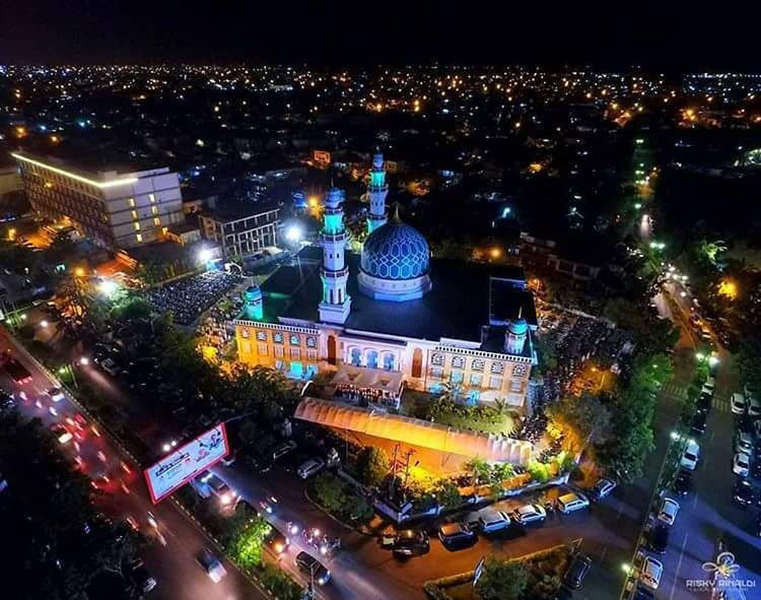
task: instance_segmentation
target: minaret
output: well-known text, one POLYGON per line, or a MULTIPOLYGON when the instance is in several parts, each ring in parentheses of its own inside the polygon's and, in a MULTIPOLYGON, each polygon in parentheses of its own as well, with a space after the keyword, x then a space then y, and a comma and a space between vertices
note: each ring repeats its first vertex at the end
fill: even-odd
POLYGON ((261 290, 258 286, 249 286, 244 294, 244 314, 247 320, 263 320, 263 302, 261 290))
POLYGON ((319 317, 321 321, 326 322, 343 324, 349 316, 350 311, 351 299, 346 292, 348 276, 348 269, 345 262, 345 248, 347 241, 343 220, 343 211, 341 204, 343 197, 341 190, 332 187, 328 192, 325 202, 324 215, 324 224, 320 237, 323 250, 323 268, 321 274, 323 285, 323 297, 319 307, 319 317))
POLYGON ((370 174, 370 182, 368 190, 368 194, 370 199, 370 213, 367 220, 368 230, 369 234, 386 223, 386 207, 385 203, 388 192, 388 187, 385 180, 384 160, 383 154, 377 149, 373 157, 373 164, 370 174))
POLYGON ((526 320, 522 318, 522 306, 519 307, 518 318, 510 321, 507 326, 505 337, 505 351, 510 354, 517 355, 522 355, 528 335, 528 324, 526 320))

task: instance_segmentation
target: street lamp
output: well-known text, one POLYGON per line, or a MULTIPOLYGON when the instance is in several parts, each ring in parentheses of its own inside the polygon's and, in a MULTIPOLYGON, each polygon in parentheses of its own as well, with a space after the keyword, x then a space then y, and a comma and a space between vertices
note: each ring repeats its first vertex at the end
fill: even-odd
POLYGON ((720 361, 718 357, 714 356, 710 356, 708 360, 709 364, 710 367, 714 367, 719 364, 720 361))
POLYGON ((285 234, 288 241, 293 243, 297 243, 301 240, 303 236, 303 232, 300 226, 294 224, 289 226, 286 230, 285 234))
POLYGON ((109 279, 103 279, 98 286, 101 293, 105 296, 111 298, 118 288, 118 285, 116 281, 109 279))
POLYGON ((44 328, 47 328, 49 324, 47 320, 43 320, 40 322, 40 326, 44 328))
POLYGON ((207 262, 212 258, 212 253, 211 249, 207 248, 201 248, 198 252, 198 260, 203 263, 207 262))
POLYGON ((80 365, 85 366, 89 365, 89 358, 82 356, 79 360, 80 365))

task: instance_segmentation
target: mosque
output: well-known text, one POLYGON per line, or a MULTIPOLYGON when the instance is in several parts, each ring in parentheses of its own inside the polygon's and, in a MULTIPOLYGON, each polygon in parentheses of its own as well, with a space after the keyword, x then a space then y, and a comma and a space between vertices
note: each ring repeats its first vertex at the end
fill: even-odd
POLYGON ((292 264, 280 266, 261 286, 247 289, 243 317, 234 321, 239 361, 278 369, 291 378, 308 380, 319 372, 333 373, 332 384, 339 390, 364 391, 382 400, 397 400, 403 388, 436 392, 448 384, 470 403, 502 401, 516 409, 524 407, 532 365, 537 364, 531 336, 537 326, 535 306, 522 269, 433 259, 424 236, 399 218, 398 210, 389 219, 386 206, 388 190, 383 155, 378 152, 373 158, 369 187, 368 236, 359 255, 347 252, 348 235, 344 226, 341 191, 333 188, 325 195, 320 247, 305 247, 292 264))

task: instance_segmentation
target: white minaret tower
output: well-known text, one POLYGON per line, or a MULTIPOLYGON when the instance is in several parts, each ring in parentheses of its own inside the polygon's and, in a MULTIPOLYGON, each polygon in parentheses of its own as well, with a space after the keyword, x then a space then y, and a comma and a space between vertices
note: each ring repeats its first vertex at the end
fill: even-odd
POLYGON ((324 217, 324 225, 320 236, 321 244, 323 248, 323 268, 321 274, 323 285, 323 297, 319 307, 319 316, 321 321, 326 322, 344 324, 350 313, 351 298, 346 293, 348 275, 348 268, 345 262, 345 249, 347 238, 343 222, 342 195, 341 190, 332 187, 328 192, 325 202, 324 217))
POLYGON ((370 181, 368 192, 370 203, 370 212, 367 222, 369 234, 386 223, 387 219, 386 212, 386 197, 388 193, 388 187, 385 180, 384 160, 383 154, 378 149, 373 157, 373 164, 370 174, 370 181))

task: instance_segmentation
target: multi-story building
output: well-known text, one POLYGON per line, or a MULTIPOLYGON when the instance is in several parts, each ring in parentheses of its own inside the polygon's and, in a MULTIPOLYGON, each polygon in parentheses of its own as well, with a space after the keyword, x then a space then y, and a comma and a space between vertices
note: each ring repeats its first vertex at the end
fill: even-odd
POLYGON ((255 204, 249 207, 232 209, 225 209, 221 208, 203 212, 200 216, 201 233, 204 238, 217 244, 221 248, 223 257, 240 256, 247 256, 261 251, 268 246, 275 246, 277 241, 277 229, 279 221, 279 208, 271 205, 259 206, 255 204))
MULTIPOLYGON (((235 321, 238 359, 245 364, 273 367, 293 378, 309 378, 319 372, 334 372, 334 381, 383 390, 399 389, 399 385, 435 393, 448 385, 472 402, 504 402, 516 408, 524 407, 531 369, 536 360, 531 334, 538 326, 533 300, 521 268, 459 263, 432 259, 424 236, 396 216, 374 228, 364 244, 361 256, 346 252, 339 190, 330 190, 325 205, 321 249, 305 247, 294 265, 282 265, 260 286, 247 291, 244 317, 235 321)), ((385 208, 380 201, 370 218, 385 215, 385 208)))
POLYGON ((184 221, 178 176, 166 167, 126 172, 109 171, 90 172, 52 157, 38 157, 22 152, 12 153, 18 164, 25 190, 34 210, 40 215, 55 220, 62 220, 74 226, 80 233, 101 245, 112 249, 135 247, 162 239, 169 226, 184 221))

